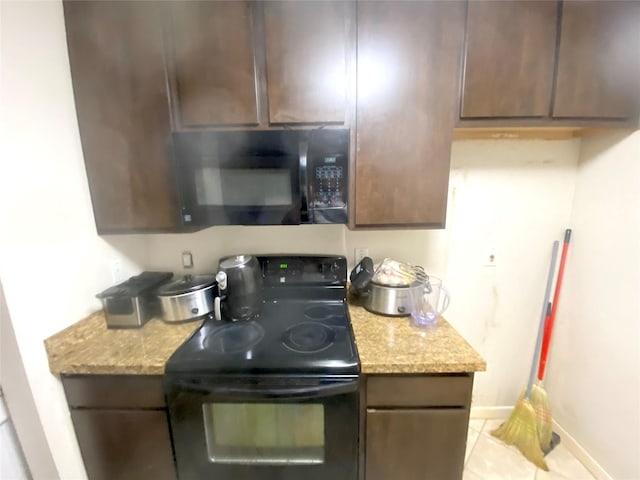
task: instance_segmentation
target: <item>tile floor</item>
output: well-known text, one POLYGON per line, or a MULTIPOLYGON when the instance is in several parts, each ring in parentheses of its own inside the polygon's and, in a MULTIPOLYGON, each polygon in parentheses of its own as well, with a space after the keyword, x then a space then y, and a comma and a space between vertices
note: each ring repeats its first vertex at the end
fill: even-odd
POLYGON ((549 472, 542 471, 526 460, 515 447, 505 445, 489 434, 504 421, 498 420, 470 419, 463 480, 594 480, 595 478, 566 448, 562 443, 557 446, 545 457, 550 470, 549 472))

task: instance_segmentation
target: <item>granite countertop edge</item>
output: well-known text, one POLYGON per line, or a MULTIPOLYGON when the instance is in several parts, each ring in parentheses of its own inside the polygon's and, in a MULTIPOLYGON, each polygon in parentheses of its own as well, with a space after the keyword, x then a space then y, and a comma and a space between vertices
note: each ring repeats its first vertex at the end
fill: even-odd
MULTIPOLYGON (((158 319, 152 319, 139 329, 107 329, 103 311, 97 311, 48 338, 44 342, 51 373, 55 375, 163 375, 165 363, 178 346, 182 344, 200 324, 199 322, 184 324, 168 324, 158 319)), ((407 319, 391 318, 373 314, 356 305, 349 305, 351 323, 360 357, 361 374, 436 374, 477 372, 486 370, 486 362, 446 320, 439 318, 436 332, 419 333, 409 328, 407 319), (389 343, 385 335, 391 335, 393 342, 389 343), (416 354, 406 354, 413 349, 416 354)))

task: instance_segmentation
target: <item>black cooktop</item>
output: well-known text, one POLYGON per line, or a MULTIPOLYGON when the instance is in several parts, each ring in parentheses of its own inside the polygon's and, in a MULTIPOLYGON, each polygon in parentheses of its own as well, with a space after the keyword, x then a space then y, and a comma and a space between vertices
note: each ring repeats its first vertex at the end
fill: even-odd
POLYGON ((357 374, 359 370, 358 357, 349 320, 346 298, 346 259, 341 257, 301 256, 259 256, 265 285, 260 313, 254 320, 236 322, 208 320, 182 345, 176 350, 167 363, 165 371, 172 374, 251 375, 273 374, 288 375, 330 375, 357 374), (297 266, 293 269, 273 269, 274 265, 297 266))

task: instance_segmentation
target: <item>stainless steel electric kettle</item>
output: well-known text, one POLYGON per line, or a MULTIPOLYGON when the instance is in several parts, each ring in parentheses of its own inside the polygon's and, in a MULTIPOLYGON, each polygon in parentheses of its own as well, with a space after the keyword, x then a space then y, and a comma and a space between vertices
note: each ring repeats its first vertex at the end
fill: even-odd
POLYGON ((222 292, 222 318, 233 321, 252 319, 259 314, 262 301, 262 276, 259 261, 253 255, 238 255, 222 258, 219 262, 219 272, 226 273, 226 290, 222 292))

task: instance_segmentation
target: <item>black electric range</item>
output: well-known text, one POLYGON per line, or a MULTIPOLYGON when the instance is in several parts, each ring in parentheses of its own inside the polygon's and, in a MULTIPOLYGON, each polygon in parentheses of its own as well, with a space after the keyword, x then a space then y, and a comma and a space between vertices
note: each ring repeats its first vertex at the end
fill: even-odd
POLYGON ((332 374, 359 374, 358 358, 349 319, 346 298, 346 261, 345 257, 289 256, 259 256, 264 284, 262 309, 254 320, 236 322, 208 320, 172 355, 166 366, 166 372, 198 374, 332 374))
POLYGON ((263 284, 261 310, 254 319, 238 322, 207 320, 172 355, 165 368, 165 383, 178 476, 185 479, 213 477, 223 479, 315 479, 356 480, 359 390, 359 362, 346 302, 347 260, 341 256, 289 255, 257 256, 261 266, 263 284))

